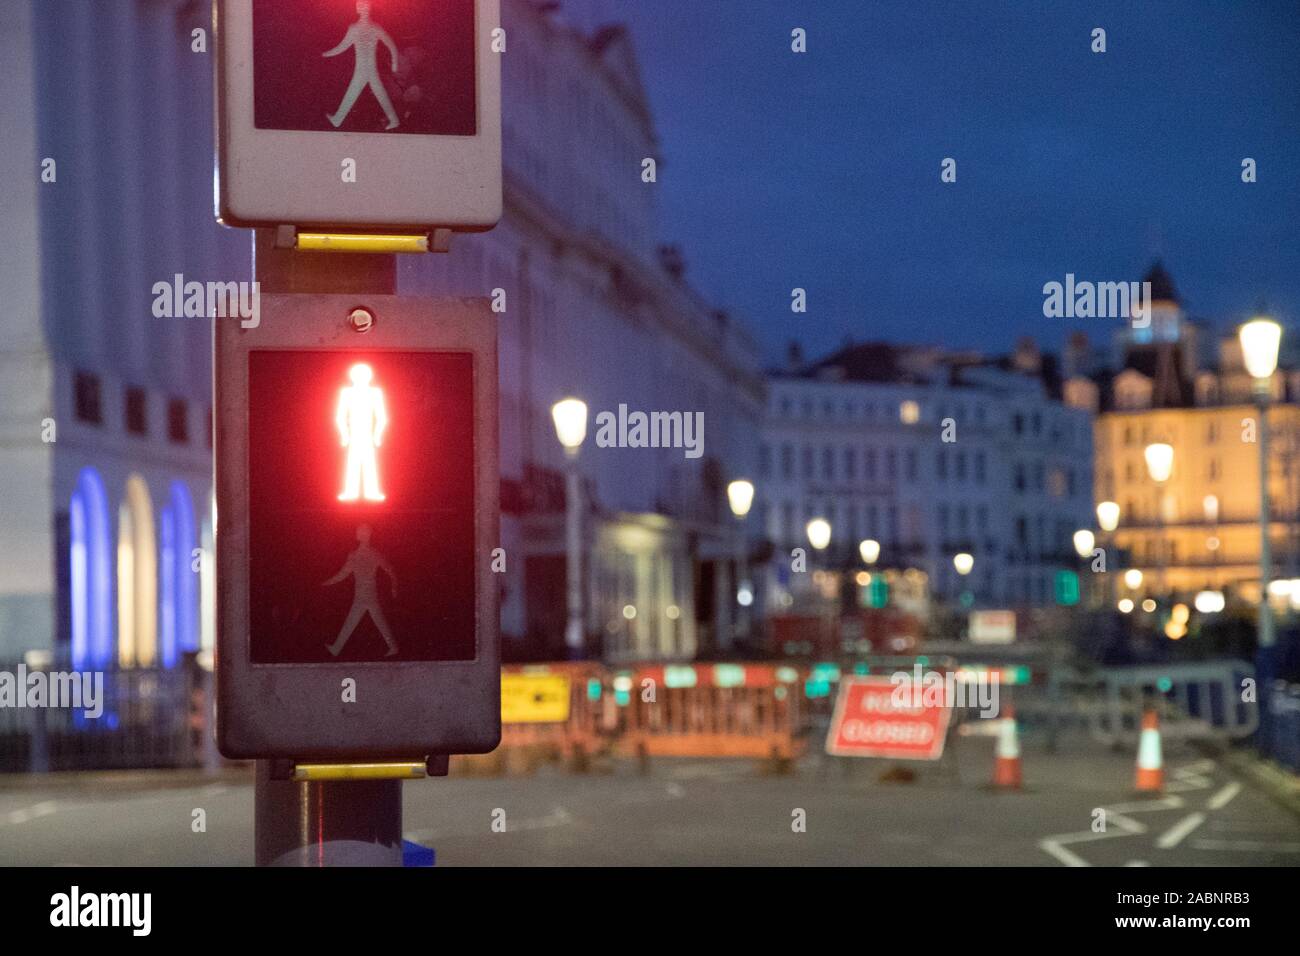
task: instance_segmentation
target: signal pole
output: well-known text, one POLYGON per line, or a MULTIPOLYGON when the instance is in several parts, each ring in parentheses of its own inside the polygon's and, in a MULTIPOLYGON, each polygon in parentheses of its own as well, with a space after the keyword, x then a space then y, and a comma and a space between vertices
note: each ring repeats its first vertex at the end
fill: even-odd
MULTIPOLYGON (((294 780, 287 761, 257 760, 255 787, 255 861, 257 866, 402 866, 402 779, 294 780)), ((254 275, 263 293, 396 294, 396 256, 392 254, 356 254, 300 251, 290 248, 276 248, 276 230, 254 229, 254 275)))

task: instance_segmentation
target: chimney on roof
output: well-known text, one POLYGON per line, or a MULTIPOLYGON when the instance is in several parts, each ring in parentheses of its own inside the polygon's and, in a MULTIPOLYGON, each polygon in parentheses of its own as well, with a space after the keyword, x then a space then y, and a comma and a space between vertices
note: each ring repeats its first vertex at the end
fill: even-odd
POLYGON ((1063 374, 1065 378, 1087 375, 1092 371, 1092 366, 1090 345, 1086 333, 1077 330, 1068 337, 1063 357, 1063 374))
POLYGON ((672 243, 658 246, 658 255, 661 266, 674 280, 680 281, 684 276, 686 265, 680 246, 672 243))
POLYGON ((787 344, 786 358, 787 370, 792 372, 801 370, 804 364, 804 355, 802 347, 799 342, 792 340, 787 344))
POLYGON ((1036 375, 1041 373, 1042 367, 1042 358, 1036 342, 1030 337, 1026 336, 1018 338, 1012 358, 1013 365, 1017 371, 1036 375))

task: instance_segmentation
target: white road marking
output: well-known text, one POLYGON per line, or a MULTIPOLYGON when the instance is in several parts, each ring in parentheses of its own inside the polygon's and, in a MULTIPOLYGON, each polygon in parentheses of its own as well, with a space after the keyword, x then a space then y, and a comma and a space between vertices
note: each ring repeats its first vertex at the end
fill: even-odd
POLYGON ((1209 775, 1213 773, 1216 768, 1216 763, 1208 758, 1171 770, 1171 777, 1176 778, 1165 787, 1165 792, 1185 792, 1191 790, 1207 789, 1212 786, 1214 782, 1209 775))
POLYGON ((1091 842, 1122 836, 1141 834, 1147 832, 1147 827, 1125 814, 1182 808, 1183 804, 1182 798, 1172 795, 1156 800, 1132 802, 1108 807, 1104 807, 1107 830, 1102 832, 1088 830, 1050 836, 1039 841, 1039 848, 1068 866, 1082 867, 1092 865, 1065 847, 1069 844, 1091 842))
POLYGON ((1240 840, 1196 839, 1190 845, 1193 849, 1218 851, 1225 850, 1230 850, 1254 852, 1262 851, 1284 853, 1300 853, 1300 842, 1272 842, 1256 840, 1240 840))
POLYGON ((1156 842, 1157 847, 1163 849, 1171 849, 1176 846, 1206 820, 1205 813, 1195 812, 1186 817, 1159 837, 1156 842))
POLYGON ((43 801, 32 806, 11 811, 6 815, 6 822, 13 825, 17 825, 55 813, 58 805, 53 801, 43 801))
POLYGON ((1124 865, 1127 867, 1148 867, 1151 865, 1147 862, 1142 860, 1131 860, 1124 865))
POLYGON ((1220 809, 1233 799, 1242 789, 1242 785, 1235 781, 1228 784, 1221 790, 1211 797, 1207 804, 1208 809, 1212 810, 1216 810, 1220 809))

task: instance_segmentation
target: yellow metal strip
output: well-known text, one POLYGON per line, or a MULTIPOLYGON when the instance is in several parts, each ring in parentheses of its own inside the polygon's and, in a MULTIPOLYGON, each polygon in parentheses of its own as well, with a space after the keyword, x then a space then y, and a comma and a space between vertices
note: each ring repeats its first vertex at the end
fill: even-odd
POLYGON ((297 249, 304 251, 367 253, 427 253, 429 249, 429 238, 427 234, 345 234, 298 232, 297 237, 297 249))
POLYGON ((293 779, 297 781, 387 779, 407 779, 422 778, 426 776, 426 766, 423 761, 407 762, 349 764, 296 764, 294 768, 293 779))

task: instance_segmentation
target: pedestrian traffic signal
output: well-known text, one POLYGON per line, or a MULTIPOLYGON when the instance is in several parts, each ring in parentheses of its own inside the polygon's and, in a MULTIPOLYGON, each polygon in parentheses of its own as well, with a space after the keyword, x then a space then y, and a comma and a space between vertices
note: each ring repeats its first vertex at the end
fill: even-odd
POLYGON ((496 367, 492 314, 486 305, 377 296, 360 307, 353 297, 292 295, 262 297, 262 322, 256 329, 219 321, 216 339, 219 638, 218 657, 219 742, 229 757, 411 757, 492 749, 499 735, 499 686, 495 583, 490 579, 489 554, 497 546, 496 367), (353 317, 360 312, 372 318, 359 326, 353 317))
POLYGON ((286 225, 343 228, 350 226, 423 231, 438 227, 468 230, 492 228, 501 215, 500 47, 499 0, 218 0, 218 217, 228 225, 286 225))

